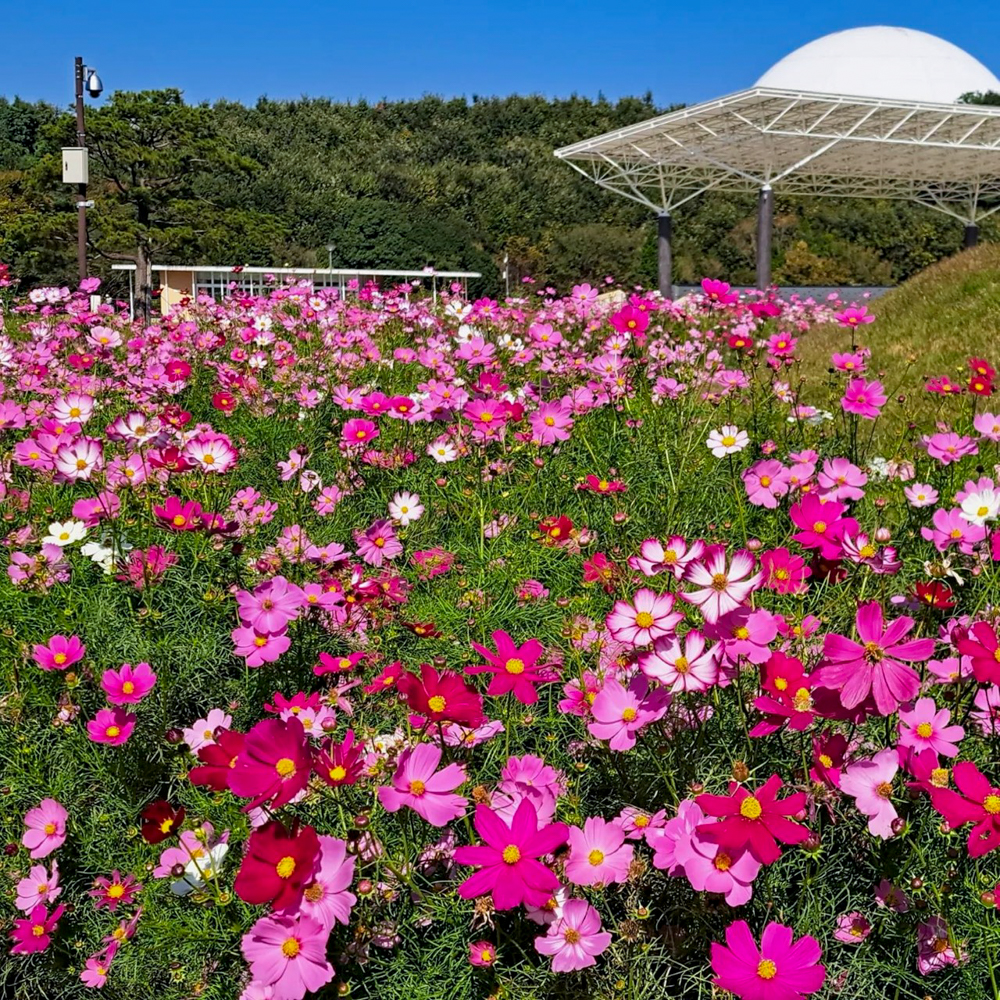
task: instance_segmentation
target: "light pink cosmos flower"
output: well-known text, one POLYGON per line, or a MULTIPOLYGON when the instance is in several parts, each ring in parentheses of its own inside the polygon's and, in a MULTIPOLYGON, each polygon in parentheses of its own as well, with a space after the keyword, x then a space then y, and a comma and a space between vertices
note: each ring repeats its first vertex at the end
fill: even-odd
POLYGON ((920 483, 914 483, 904 488, 904 494, 910 506, 917 508, 921 508, 935 505, 940 497, 938 491, 928 484, 920 483))
POLYGON ((967 960, 968 956, 962 952, 962 942, 956 942, 944 918, 940 916, 934 916, 919 925, 917 931, 918 952, 917 963, 918 971, 925 976, 951 965, 957 966, 967 960))
POLYGON ((988 412, 984 412, 974 417, 973 425, 976 431, 984 438, 993 442, 1000 442, 1000 417, 988 412))
POLYGON ((319 835, 320 853, 312 882, 305 886, 301 901, 295 909, 287 911, 290 915, 303 915, 313 918, 328 931, 338 922, 346 926, 349 922, 351 910, 358 900, 349 890, 354 874, 356 857, 347 855, 346 842, 341 839, 319 835))
POLYGON ((641 546, 639 555, 629 557, 628 562, 630 567, 641 572, 648 578, 664 572, 670 572, 678 579, 682 579, 689 565, 703 556, 705 546, 703 541, 697 540, 690 544, 681 536, 671 536, 665 544, 654 538, 646 539, 641 546))
POLYGON ((385 561, 393 559, 403 551, 403 546, 399 541, 391 522, 386 519, 376 520, 366 531, 355 530, 354 535, 357 548, 357 555, 370 565, 381 568, 385 561))
POLYGON ((217 729, 230 729, 232 725, 232 717, 223 710, 218 708, 213 708, 208 712, 206 717, 198 720, 183 730, 183 739, 193 754, 202 747, 215 744, 215 733, 217 729))
POLYGON ((868 475, 846 458, 838 457, 825 460, 822 469, 817 478, 818 483, 822 490, 825 498, 835 500, 860 500, 864 495, 864 487, 868 480, 868 475))
POLYGON ((536 938, 535 947, 542 954, 552 956, 552 971, 557 972, 572 972, 595 965, 596 959, 611 943, 611 933, 601 931, 601 920, 598 911, 583 899, 572 899, 566 901, 562 908, 562 915, 549 924, 547 935, 536 938))
POLYGON ((271 988, 271 1000, 301 1000, 307 993, 317 991, 333 979, 335 971, 326 958, 329 931, 312 917, 303 915, 293 916, 280 912, 273 913, 258 920, 242 938, 241 949, 256 983, 271 988))
POLYGON ((898 814, 892 802, 893 786, 892 782, 899 768, 899 757, 897 751, 890 747, 879 752, 874 758, 855 762, 842 771, 840 778, 840 789, 842 793, 854 797, 858 809, 869 818, 868 829, 873 836, 889 839, 893 836, 892 824, 898 814))
POLYGON ((928 659, 934 652, 934 640, 930 638, 915 639, 904 643, 903 638, 915 627, 913 619, 903 616, 885 625, 881 606, 876 600, 858 606, 856 625, 860 643, 835 633, 828 633, 824 639, 824 658, 819 668, 813 675, 814 685, 839 690, 842 705, 848 709, 856 708, 872 693, 878 712, 882 715, 888 715, 897 710, 900 704, 914 699, 919 691, 920 679, 915 670, 904 663, 928 659))
POLYGON ((948 726, 952 714, 946 709, 938 709, 933 699, 929 697, 919 698, 911 711, 899 710, 900 745, 912 749, 916 754, 928 748, 941 755, 950 758, 958 755, 958 748, 956 744, 964 738, 966 730, 960 725, 948 726))
POLYGON ((27 877, 23 878, 17 883, 16 890, 17 896, 15 904, 18 909, 25 913, 30 913, 39 903, 47 906, 61 894, 62 888, 59 884, 59 875, 57 862, 53 860, 50 874, 43 865, 32 866, 27 877))
POLYGON ((247 666, 258 667, 265 663, 275 662, 280 656, 290 648, 291 640, 287 635, 261 633, 251 627, 241 627, 234 629, 231 633, 235 646, 234 654, 246 658, 247 666))
POLYGON ((662 687, 650 692, 648 678, 638 673, 629 683, 627 689, 617 678, 606 678, 602 688, 595 698, 592 707, 593 721, 588 724, 588 731, 599 740, 608 740, 610 749, 617 751, 626 751, 635 746, 637 732, 650 723, 663 717, 671 701, 672 695, 662 687))
POLYGON ((469 800, 451 793, 466 780, 464 768, 453 762, 437 773, 442 754, 440 747, 427 743, 422 743, 401 753, 391 786, 381 786, 378 790, 379 801, 388 812, 396 812, 406 805, 433 826, 441 827, 464 814, 469 800))
POLYGON ((755 563, 753 555, 744 549, 736 551, 727 570, 725 546, 715 545, 708 548, 702 560, 689 568, 685 579, 698 589, 680 594, 684 600, 698 606, 706 622, 713 625, 722 616, 740 606, 761 583, 763 575, 760 571, 753 573, 755 563))
POLYGON ((741 473, 749 502, 754 505, 774 509, 778 507, 779 498, 789 493, 789 471, 781 462, 771 459, 766 459, 757 462, 741 473))
POLYGON ((99 440, 87 437, 78 437, 71 441, 59 446, 56 452, 54 461, 55 467, 66 481, 89 480, 92 473, 103 468, 102 444, 99 440))
POLYGON ((859 911, 853 911, 839 916, 837 920, 837 927, 833 935, 835 939, 847 944, 860 944, 868 937, 872 929, 871 923, 859 911))
POLYGON ((620 600, 616 601, 606 619, 606 626, 614 639, 635 647, 649 645, 655 638, 673 635, 676 626, 683 618, 683 614, 673 611, 675 596, 669 593, 657 594, 646 587, 635 592, 632 603, 620 600))
POLYGON ((111 704, 134 704, 140 702, 155 686, 157 677, 148 663, 140 662, 133 666, 126 662, 117 670, 108 669, 102 675, 101 686, 111 704))
POLYGON ((585 820, 583 828, 573 826, 569 827, 569 838, 570 854, 565 864, 565 876, 573 884, 584 886, 603 885, 623 882, 627 879, 634 852, 633 845, 625 843, 625 833, 620 824, 615 821, 608 822, 599 817, 591 817, 585 820))
POLYGON ((984 526, 972 524, 963 517, 961 508, 937 508, 932 519, 932 527, 923 526, 920 533, 924 539, 932 542, 940 552, 944 552, 956 543, 960 550, 967 555, 972 553, 974 545, 986 538, 987 530, 984 526))
POLYGON ((22 837, 21 844, 29 850, 31 858, 37 860, 45 858, 64 844, 66 837, 66 822, 68 814, 65 808, 57 801, 47 797, 26 813, 24 819, 26 830, 22 837))
POLYGON ((923 437, 922 441, 930 457, 937 459, 941 464, 946 466, 958 461, 965 456, 978 454, 978 446, 973 438, 960 435, 954 432, 939 432, 932 435, 923 437))
POLYGON ((717 647, 708 647, 704 635, 698 630, 690 629, 683 638, 663 638, 655 640, 653 651, 639 654, 639 666, 644 674, 663 685, 673 693, 685 691, 706 691, 717 683, 719 673, 717 647))

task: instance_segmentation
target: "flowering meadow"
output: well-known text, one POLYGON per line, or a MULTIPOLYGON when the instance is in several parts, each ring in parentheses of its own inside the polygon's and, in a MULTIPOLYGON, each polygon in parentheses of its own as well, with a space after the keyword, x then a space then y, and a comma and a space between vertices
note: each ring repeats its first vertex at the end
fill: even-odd
POLYGON ((716 280, 680 302, 577 285, 566 297, 525 283, 521 298, 465 301, 457 287, 435 302, 412 288, 331 290, 273 283, 267 295, 188 301, 150 327, 131 322, 121 304, 89 309, 96 281, 16 296, 0 266, 0 515, 0 704, 3 997, 254 1000, 495 998, 1000 999, 995 971, 1000 949, 1000 657, 998 614, 1000 412, 989 358, 933 378, 939 423, 884 435, 879 421, 907 413, 900 379, 865 348, 869 309, 736 292, 716 280), (839 327, 850 329, 852 350, 834 354, 824 378, 802 379, 797 351, 839 327))

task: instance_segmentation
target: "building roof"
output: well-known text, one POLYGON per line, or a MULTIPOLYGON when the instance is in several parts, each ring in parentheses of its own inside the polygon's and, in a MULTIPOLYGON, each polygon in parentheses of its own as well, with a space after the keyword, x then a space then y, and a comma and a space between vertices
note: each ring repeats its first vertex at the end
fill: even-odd
POLYGON ((905 92, 911 87, 925 94, 962 93, 964 89, 1000 89, 1000 82, 974 59, 944 40, 906 29, 868 28, 834 34, 804 47, 777 64, 751 89, 682 109, 556 150, 554 154, 600 185, 664 214, 705 191, 757 191, 767 186, 791 194, 903 199, 915 201, 972 223, 1000 209, 1000 203, 983 205, 982 198, 1000 195, 1000 107, 887 96, 890 90, 905 92), (886 93, 865 96, 823 91, 836 85, 886 93), (891 70, 902 60, 908 66, 905 74, 891 70), (817 89, 793 88, 797 79, 817 89), (916 79, 926 73, 926 87, 916 79), (846 70, 836 62, 840 52, 846 70))
POLYGON ((970 92, 1000 91, 1000 79, 971 55, 948 41, 924 32, 901 27, 874 26, 855 28, 826 35, 797 49, 779 61, 758 80, 754 87, 818 93, 840 94, 932 103, 955 103, 962 94, 970 92))

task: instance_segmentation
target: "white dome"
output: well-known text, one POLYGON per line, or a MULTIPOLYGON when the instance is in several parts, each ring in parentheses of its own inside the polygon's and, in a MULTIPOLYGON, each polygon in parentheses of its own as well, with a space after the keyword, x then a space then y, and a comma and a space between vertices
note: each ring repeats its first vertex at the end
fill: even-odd
POLYGON ((851 29, 827 35, 801 47, 779 61, 757 81, 755 86, 803 92, 835 94, 945 104, 955 103, 962 94, 971 91, 1000 91, 1000 80, 978 60, 951 43, 928 33, 906 28, 877 26, 851 29))

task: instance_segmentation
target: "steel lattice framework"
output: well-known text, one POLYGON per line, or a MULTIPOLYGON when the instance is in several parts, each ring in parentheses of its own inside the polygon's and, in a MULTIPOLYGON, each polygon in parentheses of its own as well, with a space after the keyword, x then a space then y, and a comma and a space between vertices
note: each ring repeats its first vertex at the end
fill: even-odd
POLYGON ((555 155, 604 188, 630 198, 664 215, 705 191, 758 192, 763 189, 793 195, 901 199, 920 203, 971 225, 1000 209, 1000 107, 926 103, 754 88, 560 148, 555 155))

